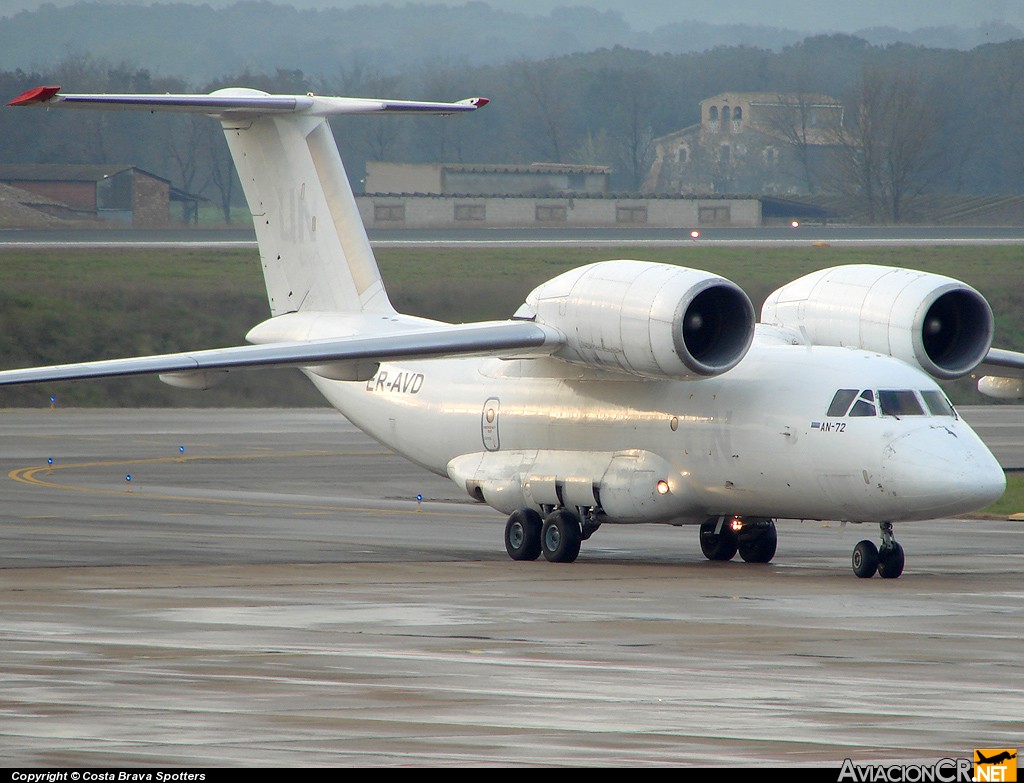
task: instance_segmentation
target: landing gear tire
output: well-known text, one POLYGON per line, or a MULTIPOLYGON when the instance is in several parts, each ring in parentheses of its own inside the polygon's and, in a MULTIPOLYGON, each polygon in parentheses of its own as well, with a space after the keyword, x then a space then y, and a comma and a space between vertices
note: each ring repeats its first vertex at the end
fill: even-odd
POLYGON ((550 562, 570 563, 576 560, 580 551, 582 537, 580 522, 577 515, 565 509, 559 509, 550 513, 544 520, 541 531, 541 549, 545 558, 550 562))
POLYGON ((880 558, 878 549, 872 541, 868 540, 862 540, 855 546, 852 557, 852 564, 855 575, 860 578, 871 578, 879 569, 880 558))
POLYGON ((736 535, 737 545, 740 556, 747 563, 770 563, 777 550, 778 537, 774 519, 761 519, 753 521, 746 519, 741 530, 736 535))
POLYGON ((877 568, 878 575, 884 579, 893 579, 897 578, 902 574, 905 563, 905 554, 901 545, 894 540, 889 547, 880 550, 878 556, 879 558, 877 568))
POLYGON ((853 552, 852 564, 855 575, 861 578, 870 578, 877 572, 882 579, 894 579, 900 577, 904 569, 905 561, 905 554, 901 545, 895 540, 892 522, 879 523, 881 535, 881 547, 876 547, 874 543, 868 540, 864 540, 858 543, 853 552))
POLYGON ((715 533, 719 523, 719 519, 710 519, 700 525, 699 539, 702 552, 707 559, 715 561, 728 561, 734 557, 738 548, 738 543, 736 535, 729 526, 728 523, 724 524, 720 533, 715 533))
POLYGON ((510 515, 506 524, 504 536, 506 550, 511 559, 519 561, 530 561, 535 560, 541 555, 541 538, 542 520, 539 513, 529 507, 517 510, 510 515))

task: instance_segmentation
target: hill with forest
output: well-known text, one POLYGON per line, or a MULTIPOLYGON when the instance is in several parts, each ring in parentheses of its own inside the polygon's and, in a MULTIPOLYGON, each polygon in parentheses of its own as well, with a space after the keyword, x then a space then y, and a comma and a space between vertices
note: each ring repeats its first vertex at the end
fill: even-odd
MULTIPOLYGON (((793 26, 746 23, 715 23, 679 18, 685 11, 666 14, 664 24, 642 27, 631 25, 626 11, 602 11, 576 6, 556 8, 544 13, 528 13, 478 2, 453 5, 438 3, 403 3, 335 8, 296 8, 289 4, 250 0, 215 6, 179 2, 142 5, 98 1, 57 6, 50 4, 0 17, 0 69, 47 70, 69 56, 88 56, 111 62, 125 62, 193 82, 209 81, 227 72, 297 70, 326 79, 357 66, 395 75, 427 63, 478 66, 551 58, 616 46, 659 54, 683 54, 737 46, 779 51, 817 32, 793 26)), ((856 36, 878 46, 896 43, 961 50, 1022 37, 1024 33, 1011 24, 979 20, 975 27, 934 26, 911 30, 878 25, 856 32, 856 36)), ((802 20, 802 14, 776 18, 802 20)))

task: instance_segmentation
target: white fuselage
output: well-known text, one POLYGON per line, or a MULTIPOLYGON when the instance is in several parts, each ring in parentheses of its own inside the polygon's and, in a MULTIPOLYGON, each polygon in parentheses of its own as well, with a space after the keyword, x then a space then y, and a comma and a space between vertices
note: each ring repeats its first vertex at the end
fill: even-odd
POLYGON ((854 349, 789 345, 761 336, 738 367, 718 377, 694 381, 648 380, 620 373, 591 370, 551 358, 428 360, 385 365, 367 382, 336 382, 310 375, 331 403, 371 436, 432 471, 460 480, 449 463, 463 455, 480 453, 494 464, 507 454, 561 453, 569 463, 573 454, 612 454, 631 450, 656 455, 665 475, 651 475, 669 482, 673 503, 653 503, 619 521, 695 522, 720 514, 861 521, 890 521, 932 518, 970 511, 998 499, 1006 483, 1001 468, 971 428, 956 415, 920 415, 826 416, 838 389, 938 391, 930 377, 896 359, 854 349))

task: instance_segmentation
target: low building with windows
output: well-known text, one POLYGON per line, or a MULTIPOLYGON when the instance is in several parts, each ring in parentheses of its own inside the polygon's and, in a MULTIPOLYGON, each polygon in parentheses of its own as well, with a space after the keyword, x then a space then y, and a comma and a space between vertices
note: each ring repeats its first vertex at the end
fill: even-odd
POLYGON ((710 227, 758 226, 762 224, 762 203, 758 197, 732 196, 683 196, 650 198, 631 196, 584 197, 561 198, 538 196, 489 196, 485 197, 394 194, 368 194, 356 198, 364 225, 371 229, 432 228, 462 228, 609 227, 636 228, 640 227, 696 229, 710 227))
POLYGON ((700 122, 655 140, 655 158, 644 184, 645 192, 664 194, 743 193, 787 195, 812 193, 822 189, 828 156, 843 120, 843 104, 829 96, 804 93, 758 93, 726 92, 700 102, 700 122))
POLYGON ((708 196, 649 198, 635 194, 618 195, 608 192, 611 171, 608 167, 538 163, 528 165, 482 164, 411 164, 368 161, 365 193, 356 199, 365 225, 372 229, 403 228, 640 227, 696 229, 705 226, 755 226, 761 224, 761 204, 757 198, 708 196))

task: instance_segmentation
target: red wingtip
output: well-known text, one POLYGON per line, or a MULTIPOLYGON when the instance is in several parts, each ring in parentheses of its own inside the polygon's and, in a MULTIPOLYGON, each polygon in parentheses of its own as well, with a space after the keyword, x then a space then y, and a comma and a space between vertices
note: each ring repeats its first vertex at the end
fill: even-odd
POLYGON ((7 106, 21 106, 47 102, 61 90, 60 86, 42 86, 26 91, 9 102, 7 106))

